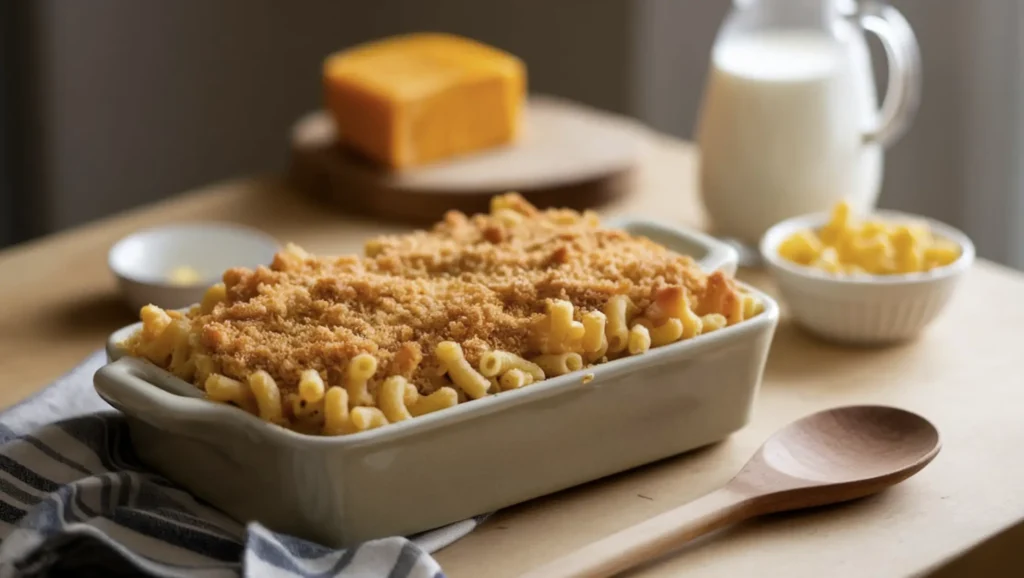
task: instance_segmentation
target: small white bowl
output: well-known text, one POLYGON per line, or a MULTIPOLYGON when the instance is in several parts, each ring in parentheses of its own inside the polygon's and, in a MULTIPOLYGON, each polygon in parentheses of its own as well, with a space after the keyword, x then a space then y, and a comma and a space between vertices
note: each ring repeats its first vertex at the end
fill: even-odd
POLYGON ((186 223, 144 230, 121 239, 112 247, 108 255, 108 265, 118 280, 121 291, 128 304, 136 310, 148 304, 153 304, 166 309, 179 309, 200 301, 206 289, 220 280, 224 270, 234 267, 253 267, 270 264, 280 244, 271 236, 251 228, 225 223, 186 223), (180 267, 187 267, 199 275, 196 281, 183 284, 172 282, 171 272, 180 267))
POLYGON ((761 256, 774 277, 794 319, 809 331, 823 338, 844 343, 871 345, 904 341, 916 337, 936 318, 948 302, 962 276, 971 266, 975 257, 975 246, 964 233, 943 223, 923 217, 894 211, 875 211, 872 216, 890 222, 916 221, 927 224, 935 236, 954 242, 960 247, 961 256, 949 265, 926 272, 894 275, 873 275, 851 276, 837 275, 791 262, 782 258, 777 250, 781 242, 792 233, 806 229, 817 230, 828 222, 830 214, 822 213, 795 217, 778 223, 766 232, 760 243, 761 256))

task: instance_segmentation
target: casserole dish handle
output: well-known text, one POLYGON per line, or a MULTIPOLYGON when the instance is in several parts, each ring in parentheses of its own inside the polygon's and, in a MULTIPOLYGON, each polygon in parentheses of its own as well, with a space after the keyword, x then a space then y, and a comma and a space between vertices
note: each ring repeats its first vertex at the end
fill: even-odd
POLYGON ((123 357, 100 368, 94 376, 94 387, 101 398, 123 413, 169 433, 199 440, 228 433, 259 436, 259 432, 248 421, 252 419, 263 425, 257 418, 232 406, 207 401, 198 396, 188 397, 169 392, 160 385, 161 378, 152 366, 142 360, 130 357, 123 357))
POLYGON ((675 252, 691 256, 702 270, 709 273, 720 270, 729 275, 735 275, 739 261, 739 254, 734 247, 700 231, 644 218, 627 216, 609 219, 606 224, 611 227, 622 229, 631 234, 643 236, 675 252))
POLYGON ((740 258, 736 249, 722 242, 702 234, 697 238, 706 244, 708 251, 704 256, 697 261, 702 270, 709 273, 714 271, 721 270, 731 276, 735 276, 740 258))

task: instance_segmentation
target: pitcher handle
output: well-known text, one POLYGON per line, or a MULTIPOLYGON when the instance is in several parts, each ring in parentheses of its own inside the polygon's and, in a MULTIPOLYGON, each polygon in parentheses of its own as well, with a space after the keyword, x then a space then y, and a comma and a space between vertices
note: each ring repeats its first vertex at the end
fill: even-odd
POLYGON ((886 53, 888 61, 888 88, 879 113, 878 124, 864 135, 865 142, 888 146, 897 140, 906 130, 917 111, 920 99, 922 74, 919 48, 913 31, 908 22, 899 11, 884 2, 873 0, 863 0, 857 3, 857 9, 853 16, 855 20, 863 30, 874 33, 879 39, 886 53))

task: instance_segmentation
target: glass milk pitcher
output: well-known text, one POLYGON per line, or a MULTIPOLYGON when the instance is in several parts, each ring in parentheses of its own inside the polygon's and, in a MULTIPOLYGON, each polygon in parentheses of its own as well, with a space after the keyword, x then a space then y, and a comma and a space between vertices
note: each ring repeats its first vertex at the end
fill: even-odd
POLYGON ((697 140, 701 151, 700 190, 716 234, 754 245, 771 224, 798 214, 828 210, 837 200, 846 199, 856 211, 873 209, 882 179, 883 149, 902 135, 916 111, 920 92, 920 59, 915 37, 906 20, 893 7, 874 1, 836 0, 734 0, 733 8, 719 32, 712 50, 711 65, 697 124, 697 140), (888 89, 880 109, 864 30, 877 34, 888 58, 888 89))

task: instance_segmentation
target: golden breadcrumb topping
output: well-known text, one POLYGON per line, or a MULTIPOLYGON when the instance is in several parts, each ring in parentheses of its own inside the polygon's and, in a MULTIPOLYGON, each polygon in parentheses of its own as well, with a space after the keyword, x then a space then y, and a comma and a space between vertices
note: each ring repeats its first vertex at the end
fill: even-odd
POLYGON ((594 214, 562 210, 539 211, 517 196, 510 196, 514 210, 471 216, 452 211, 431 230, 372 239, 365 245, 366 256, 314 257, 293 246, 278 254, 270 267, 230 269, 223 276, 227 298, 205 315, 197 307, 190 313, 201 351, 211 356, 225 375, 241 380, 257 369, 268 371, 284 392, 295 391, 301 370, 317 369, 330 384, 339 384, 347 362, 362 351, 374 355, 380 364, 370 390, 386 377, 401 374, 425 394, 446 383, 433 352, 439 341, 459 342, 473 367, 486 350, 503 350, 527 356, 539 353, 531 339, 532 329, 544 316, 547 299, 569 300, 575 307, 575 316, 600 308, 614 295, 626 294, 642 311, 661 288, 685 286, 697 314, 715 312, 728 315, 739 296, 731 280, 721 273, 706 275, 692 261, 645 238, 601 227, 594 214))

